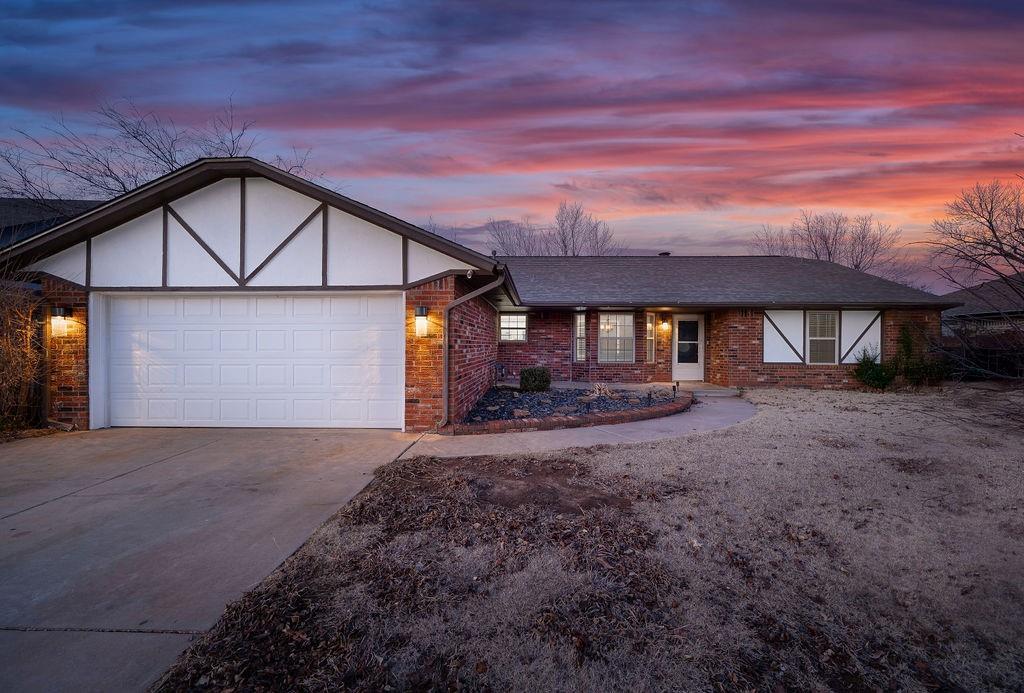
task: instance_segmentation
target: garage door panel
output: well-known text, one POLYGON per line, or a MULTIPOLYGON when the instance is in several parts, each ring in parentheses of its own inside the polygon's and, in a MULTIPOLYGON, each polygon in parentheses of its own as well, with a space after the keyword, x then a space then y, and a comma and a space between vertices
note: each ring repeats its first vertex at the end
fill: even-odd
POLYGON ((127 425, 400 427, 403 419, 404 303, 400 293, 384 295, 316 296, 136 296, 111 298, 109 378, 111 425, 127 425))

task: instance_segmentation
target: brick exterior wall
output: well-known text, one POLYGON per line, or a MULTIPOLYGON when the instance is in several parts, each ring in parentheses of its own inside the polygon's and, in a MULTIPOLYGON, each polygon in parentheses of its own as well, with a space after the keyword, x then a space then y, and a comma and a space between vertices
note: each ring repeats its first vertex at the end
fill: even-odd
POLYGON ((88 295, 85 290, 57 278, 47 276, 42 279, 42 289, 48 315, 51 306, 69 306, 72 310, 72 317, 66 321, 66 336, 53 335, 48 319, 46 328, 47 341, 46 388, 49 418, 76 425, 80 429, 89 429, 88 356, 87 333, 88 309, 88 295))
MULTIPOLYGON (((451 313, 449 329, 451 392, 450 421, 461 421, 480 398, 495 383, 495 365, 497 353, 496 312, 492 306, 481 298, 476 298, 456 307, 451 313)), ((456 296, 462 296, 470 291, 460 278, 455 284, 456 296)))
MULTIPOLYGON (((705 378, 707 382, 725 386, 796 386, 822 388, 855 388, 861 385, 853 376, 854 364, 835 365, 763 364, 763 311, 752 309, 727 309, 706 313, 706 353, 705 378)), ((882 322, 882 360, 890 359, 894 357, 901 325, 908 326, 917 339, 918 348, 923 349, 928 340, 938 340, 940 323, 938 310, 910 310, 892 309, 883 311, 882 322)))
MULTIPOLYGON (((443 375, 443 311, 447 304, 472 290, 462 278, 446 277, 406 290, 406 314, 405 421, 407 431, 425 431, 435 428, 443 416, 442 381, 443 375), (429 330, 424 338, 415 335, 415 310, 416 306, 427 306, 429 330)), ((494 309, 484 299, 476 298, 455 308, 450 316, 449 369, 450 421, 459 421, 494 382, 494 365, 497 349, 496 317, 494 309)))
MULTIPOLYGON (((529 312, 527 316, 527 342, 498 342, 497 359, 507 379, 517 379, 523 367, 540 366, 549 367, 553 380, 571 380, 593 382, 664 382, 671 379, 671 331, 656 327, 655 360, 652 364, 646 361, 646 328, 645 311, 634 311, 634 363, 599 363, 598 358, 599 311, 587 311, 587 357, 585 362, 573 362, 574 311, 541 310, 529 312)), ((660 324, 662 314, 656 314, 656 324, 660 324)))

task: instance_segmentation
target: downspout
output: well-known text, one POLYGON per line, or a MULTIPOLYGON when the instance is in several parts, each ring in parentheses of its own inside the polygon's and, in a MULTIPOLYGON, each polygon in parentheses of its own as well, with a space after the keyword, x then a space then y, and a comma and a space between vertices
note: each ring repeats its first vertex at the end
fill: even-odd
POLYGON ((443 406, 442 411, 442 417, 436 428, 440 429, 448 423, 450 411, 449 400, 449 323, 451 310, 468 301, 473 299, 502 285, 506 279, 503 273, 494 281, 452 301, 443 308, 443 355, 442 374, 443 378, 442 389, 443 406))

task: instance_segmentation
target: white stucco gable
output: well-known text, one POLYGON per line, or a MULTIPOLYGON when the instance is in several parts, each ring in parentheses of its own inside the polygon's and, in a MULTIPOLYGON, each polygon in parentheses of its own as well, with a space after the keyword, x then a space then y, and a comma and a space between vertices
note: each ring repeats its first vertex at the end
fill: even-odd
POLYGON ((459 258, 476 255, 439 238, 436 242, 421 230, 339 196, 317 194, 320 188, 286 185, 258 174, 224 177, 172 198, 155 201, 156 207, 90 235, 87 239, 33 263, 27 269, 45 272, 95 289, 257 287, 308 288, 402 288, 436 276, 482 268, 459 258), (453 249, 453 256, 430 245, 453 249))

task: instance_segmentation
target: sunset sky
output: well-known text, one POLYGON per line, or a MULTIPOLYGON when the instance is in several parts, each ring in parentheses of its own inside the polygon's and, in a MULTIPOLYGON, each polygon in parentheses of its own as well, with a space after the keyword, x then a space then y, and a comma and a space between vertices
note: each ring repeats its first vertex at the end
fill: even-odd
POLYGON ((467 227, 458 239, 482 249, 478 226, 491 217, 548 219, 561 199, 578 200, 609 221, 621 240, 641 253, 667 249, 679 254, 746 253, 749 235, 764 222, 787 223, 800 208, 872 213, 903 228, 908 242, 921 238, 946 201, 974 181, 1013 177, 1024 170, 1024 89, 1024 3, 892 2, 537 2, 212 2, 208 0, 88 2, 5 0, 0 15, 0 127, 38 130, 56 111, 79 120, 100 100, 129 98, 187 124, 199 122, 230 99, 262 132, 261 154, 311 146, 315 163, 345 194, 412 221, 467 227))

